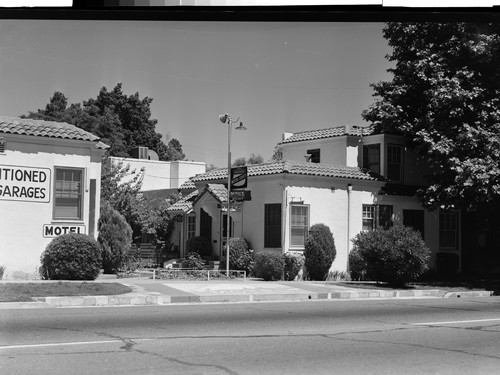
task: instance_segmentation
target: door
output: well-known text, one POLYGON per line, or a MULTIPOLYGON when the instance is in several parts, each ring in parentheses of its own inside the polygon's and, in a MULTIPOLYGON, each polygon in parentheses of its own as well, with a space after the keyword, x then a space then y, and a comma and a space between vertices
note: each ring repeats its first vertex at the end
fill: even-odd
MULTIPOLYGON (((200 211, 200 236, 206 239, 210 242, 211 245, 212 241, 212 219, 210 215, 201 208, 200 211)), ((205 255, 212 255, 210 254, 202 254, 205 255)))

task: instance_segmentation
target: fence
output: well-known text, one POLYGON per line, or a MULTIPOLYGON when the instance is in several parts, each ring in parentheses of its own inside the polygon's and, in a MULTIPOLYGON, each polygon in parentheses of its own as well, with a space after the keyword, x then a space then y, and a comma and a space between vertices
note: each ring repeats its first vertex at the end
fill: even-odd
POLYGON ((227 279, 242 278, 245 282, 246 278, 246 271, 242 270, 229 270, 228 273, 224 270, 205 269, 201 270, 190 269, 182 268, 171 268, 167 269, 153 269, 153 279, 188 279, 186 280, 195 279, 202 279, 206 280, 215 279, 227 279))

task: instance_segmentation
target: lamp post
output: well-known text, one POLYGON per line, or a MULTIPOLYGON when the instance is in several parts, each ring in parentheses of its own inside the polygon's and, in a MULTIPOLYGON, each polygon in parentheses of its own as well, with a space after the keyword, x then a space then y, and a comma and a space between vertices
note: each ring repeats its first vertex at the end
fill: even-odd
MULTIPOLYGON (((227 194, 227 211, 226 240, 226 277, 230 276, 229 275, 229 250, 230 228, 230 207, 231 185, 231 136, 232 124, 239 122, 239 117, 233 121, 231 116, 227 113, 219 116, 219 120, 223 123, 228 125, 228 161, 227 194)), ((246 130, 241 121, 238 126, 234 130, 246 130)))

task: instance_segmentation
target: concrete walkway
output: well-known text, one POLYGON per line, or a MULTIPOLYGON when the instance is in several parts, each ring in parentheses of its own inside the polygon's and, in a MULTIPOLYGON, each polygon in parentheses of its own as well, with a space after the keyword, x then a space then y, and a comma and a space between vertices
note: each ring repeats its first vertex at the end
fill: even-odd
POLYGON ((115 282, 129 286, 133 292, 119 295, 104 296, 66 297, 57 296, 36 298, 37 302, 18 302, 0 303, 0 309, 72 307, 110 306, 151 305, 163 305, 181 303, 213 303, 236 302, 284 301, 370 299, 407 298, 490 297, 494 292, 485 291, 450 292, 438 289, 406 290, 362 289, 345 287, 333 282, 307 282, 303 281, 283 282, 267 282, 259 280, 247 279, 198 281, 176 280, 154 280, 150 278, 142 278, 118 279, 99 279, 95 282, 115 282))

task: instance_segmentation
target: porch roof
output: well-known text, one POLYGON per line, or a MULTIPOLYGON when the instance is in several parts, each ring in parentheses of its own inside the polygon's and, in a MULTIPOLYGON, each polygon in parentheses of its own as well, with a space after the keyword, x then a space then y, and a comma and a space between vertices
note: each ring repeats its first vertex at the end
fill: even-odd
POLYGON ((194 191, 190 193, 185 197, 182 198, 178 201, 167 208, 167 212, 183 212, 185 213, 189 211, 193 208, 193 202, 198 195, 198 190, 194 190, 194 191))
POLYGON ((346 135, 355 136, 371 135, 374 131, 373 127, 369 126, 368 127, 354 126, 347 125, 345 126, 341 126, 324 129, 302 131, 294 133, 290 136, 279 143, 280 144, 312 140, 320 139, 325 138, 337 137, 346 135))
MULTIPOLYGON (((353 179, 372 181, 385 181, 384 177, 365 169, 354 167, 350 167, 339 165, 293 161, 282 161, 251 165, 247 165, 247 172, 249 177, 266 175, 279 174, 305 175, 353 179)), ((209 171, 191 178, 192 182, 214 181, 227 179, 228 175, 227 168, 209 171)))

